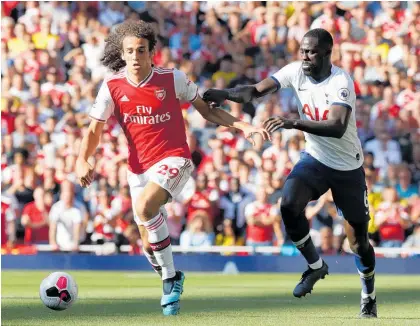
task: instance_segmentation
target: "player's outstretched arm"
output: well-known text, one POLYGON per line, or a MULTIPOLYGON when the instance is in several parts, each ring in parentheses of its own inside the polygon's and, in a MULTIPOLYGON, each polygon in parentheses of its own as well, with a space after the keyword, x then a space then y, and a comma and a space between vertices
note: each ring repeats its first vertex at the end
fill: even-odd
POLYGON ((76 174, 80 184, 83 188, 89 186, 93 179, 93 168, 88 162, 88 158, 92 155, 98 146, 100 141, 101 136, 105 123, 95 119, 92 119, 87 132, 83 138, 81 143, 80 150, 76 163, 76 174))
POLYGON ((326 137, 341 138, 345 133, 351 113, 351 109, 342 105, 332 105, 330 109, 328 119, 323 121, 318 121, 294 119, 287 119, 283 117, 272 117, 266 120, 263 125, 267 131, 271 133, 280 128, 289 129, 296 129, 316 135, 326 137))
POLYGON ((249 102, 255 98, 261 97, 278 90, 278 84, 271 77, 265 79, 258 83, 254 85, 240 85, 234 88, 222 90, 214 89, 210 89, 205 92, 203 96, 204 101, 209 102, 214 102, 220 104, 226 100, 230 100, 234 102, 241 103, 245 103, 249 102))
POLYGON ((205 119, 213 123, 227 127, 231 127, 242 131, 247 139, 254 145, 252 138, 253 134, 260 134, 264 140, 271 140, 269 133, 264 129, 255 127, 234 117, 227 112, 220 108, 215 106, 211 106, 204 101, 199 95, 192 103, 199 112, 203 117, 205 119))

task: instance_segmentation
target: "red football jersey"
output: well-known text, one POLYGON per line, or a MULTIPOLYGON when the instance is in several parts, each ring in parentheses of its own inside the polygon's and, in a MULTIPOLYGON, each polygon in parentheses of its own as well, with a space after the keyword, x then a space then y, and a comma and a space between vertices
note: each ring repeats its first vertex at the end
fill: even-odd
MULTIPOLYGON (((25 227, 25 235, 24 239, 25 243, 30 243, 49 242, 49 227, 50 226, 46 225, 42 227, 35 229, 29 227, 25 227)), ((38 223, 44 221, 44 213, 42 212, 36 207, 35 202, 30 202, 25 206, 23 210, 22 215, 28 215, 31 223, 38 223)))
MULTIPOLYGON (((252 225, 248 225, 246 230, 247 234, 247 239, 258 242, 264 242, 273 240, 273 235, 274 231, 273 229, 273 225, 263 226, 252 225)), ((246 206, 245 211, 245 217, 253 216, 259 219, 263 216, 265 217, 278 215, 277 210, 275 206, 270 204, 264 204, 257 202, 252 202, 246 206)))
POLYGON ((99 91, 95 102, 90 112, 92 118, 102 121, 106 121, 113 114, 122 128, 128 141, 129 151, 128 163, 130 171, 136 174, 141 174, 158 162, 165 158, 173 156, 177 157, 192 158, 186 139, 185 126, 180 105, 180 100, 193 101, 198 97, 198 88, 193 82, 189 81, 184 73, 176 69, 166 69, 153 67, 149 76, 138 84, 133 83, 129 78, 125 69, 113 75, 104 81, 99 91))

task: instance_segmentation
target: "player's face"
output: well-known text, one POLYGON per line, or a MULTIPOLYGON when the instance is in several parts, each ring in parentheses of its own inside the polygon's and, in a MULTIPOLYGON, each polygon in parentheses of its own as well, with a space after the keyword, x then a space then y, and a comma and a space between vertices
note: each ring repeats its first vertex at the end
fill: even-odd
POLYGON ((145 69, 149 69, 152 64, 152 54, 149 50, 149 43, 147 39, 140 38, 132 36, 126 36, 123 41, 123 50, 122 59, 126 62, 128 70, 134 73, 137 73, 145 69))
POLYGON ((313 37, 304 37, 302 41, 300 49, 300 53, 302 60, 302 67, 303 71, 306 76, 310 76, 314 78, 318 77, 324 70, 325 68, 330 66, 330 54, 327 49, 322 49, 318 44, 318 40, 313 37))

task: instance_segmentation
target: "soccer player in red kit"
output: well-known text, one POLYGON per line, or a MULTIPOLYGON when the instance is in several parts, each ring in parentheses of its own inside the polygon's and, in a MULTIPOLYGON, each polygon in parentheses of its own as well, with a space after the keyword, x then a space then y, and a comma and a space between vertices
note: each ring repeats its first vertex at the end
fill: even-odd
POLYGON ((144 251, 151 264, 161 275, 163 282, 163 295, 161 301, 164 315, 178 315, 180 296, 183 290, 184 273, 175 270, 170 239, 163 206, 181 191, 193 170, 190 151, 187 144, 185 127, 180 105, 180 100, 190 101, 203 117, 213 123, 241 130, 250 141, 253 134, 258 134, 266 140, 270 138, 266 130, 254 127, 235 118, 226 112, 216 107, 209 107, 198 94, 196 85, 187 79, 184 73, 176 69, 165 69, 152 66, 152 59, 156 42, 156 36, 151 26, 143 21, 136 22, 126 21, 117 27, 107 39, 102 63, 116 73, 103 82, 90 113, 92 119, 87 133, 83 138, 76 166, 76 171, 79 182, 84 188, 93 181, 93 168, 88 162, 88 158, 93 154, 99 143, 101 134, 107 120, 113 113, 127 137, 129 149, 128 167, 128 181, 132 198, 134 214, 144 243, 144 251))

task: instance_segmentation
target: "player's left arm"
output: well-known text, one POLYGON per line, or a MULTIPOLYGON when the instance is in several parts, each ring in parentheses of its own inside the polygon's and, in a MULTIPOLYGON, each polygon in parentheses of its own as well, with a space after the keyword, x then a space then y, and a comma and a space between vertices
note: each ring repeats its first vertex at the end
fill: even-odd
POLYGON ((333 104, 330 108, 328 119, 323 121, 318 121, 295 119, 287 119, 283 117, 271 117, 264 122, 264 126, 267 131, 271 133, 280 128, 289 129, 296 129, 316 135, 326 137, 341 138, 345 133, 351 113, 351 108, 348 107, 341 104, 333 104))
POLYGON ((350 77, 343 75, 335 76, 330 82, 328 91, 329 99, 332 103, 329 109, 329 113, 326 120, 317 121, 296 119, 288 119, 281 117, 272 117, 265 121, 263 125, 270 132, 272 132, 279 128, 292 129, 297 129, 319 136, 326 137, 341 138, 347 130, 348 123, 350 119, 351 113, 354 107, 356 97, 353 82, 350 77))
POLYGON ((271 140, 270 136, 266 130, 262 128, 258 128, 251 125, 234 117, 224 110, 218 107, 209 106, 199 95, 192 103, 197 110, 203 117, 205 119, 213 123, 227 127, 234 128, 240 130, 244 133, 245 137, 250 139, 253 134, 257 133, 262 136, 264 140, 271 140))
POLYGON ((261 135, 266 140, 270 140, 270 136, 266 130, 262 128, 257 128, 232 116, 227 112, 215 106, 211 106, 202 99, 198 93, 198 88, 196 84, 188 80, 187 76, 181 71, 174 69, 174 73, 175 89, 177 97, 178 98, 191 102, 204 119, 216 124, 241 130, 248 139, 253 142, 251 136, 256 133, 261 135))

